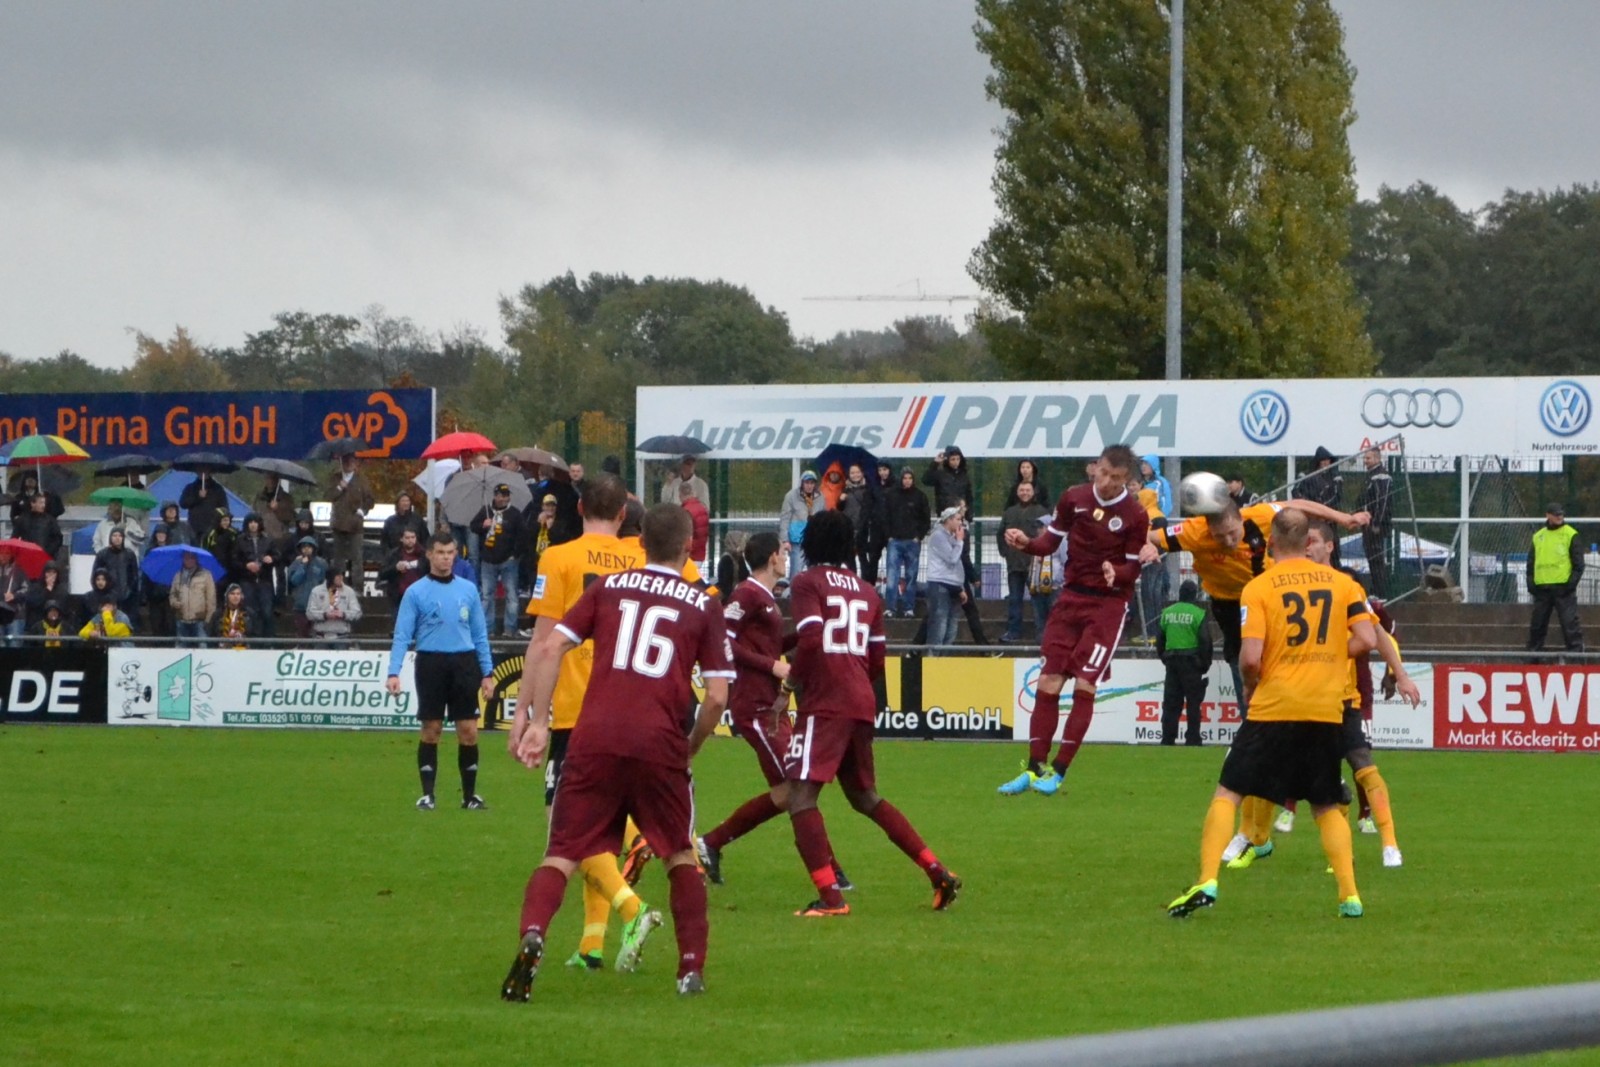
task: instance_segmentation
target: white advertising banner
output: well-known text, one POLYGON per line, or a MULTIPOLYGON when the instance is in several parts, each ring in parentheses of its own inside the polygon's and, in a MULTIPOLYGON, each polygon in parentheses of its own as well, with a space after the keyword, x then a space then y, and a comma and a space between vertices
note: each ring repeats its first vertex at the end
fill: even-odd
MULTIPOLYGON (((1165 668, 1160 662, 1148 659, 1130 660, 1115 660, 1109 679, 1102 683, 1096 694, 1095 713, 1085 740, 1091 743, 1159 744, 1165 668)), ((1215 661, 1208 676, 1207 694, 1202 704, 1202 742, 1208 745, 1229 745, 1241 720, 1230 671, 1224 661, 1215 661)), ((1040 659, 1013 659, 1014 690, 1019 711, 1012 728, 1016 740, 1028 741, 1037 678, 1043 665, 1040 659)), ((1053 740, 1060 741, 1070 703, 1070 693, 1064 692, 1062 702, 1062 722, 1053 740)), ((1180 738, 1186 728, 1180 718, 1180 738)))
POLYGON ((1578 454, 1600 452, 1600 421, 1592 418, 1600 378, 1459 378, 926 383, 744 386, 640 387, 637 393, 637 438, 682 434, 709 444, 711 458, 812 458, 829 444, 857 445, 881 456, 928 455, 955 444, 970 456, 1096 455, 1106 444, 1125 443, 1141 454, 1223 457, 1310 455, 1321 445, 1342 456, 1402 434, 1407 452, 1438 456, 1578 454))
POLYGON ((108 650, 107 721, 112 724, 139 725, 373 728, 416 729, 413 676, 414 654, 408 654, 401 672, 401 694, 392 697, 386 691, 387 651, 253 650, 117 647, 108 650))

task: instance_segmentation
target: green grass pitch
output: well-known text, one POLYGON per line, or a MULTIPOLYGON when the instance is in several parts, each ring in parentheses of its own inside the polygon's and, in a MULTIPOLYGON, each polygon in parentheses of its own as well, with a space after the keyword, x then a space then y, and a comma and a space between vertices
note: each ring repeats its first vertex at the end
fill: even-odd
MULTIPOLYGON (((1366 919, 1343 922, 1309 818, 1254 870, 1223 873, 1219 907, 1178 923, 1162 908, 1193 879, 1200 824, 1222 752, 1099 746, 1085 750, 1060 797, 998 798, 993 789, 1016 766, 1017 746, 880 743, 879 783, 966 884, 950 913, 932 913, 925 879, 874 827, 827 793, 825 809, 839 857, 857 885, 847 920, 800 920, 789 914, 812 897, 785 820, 771 823, 725 852, 726 886, 710 887, 712 939, 705 998, 684 1002, 675 997, 670 924, 634 975, 580 973, 560 966, 576 944, 582 906, 570 892, 530 1005, 500 1003, 497 988, 514 950, 522 886, 545 841, 538 776, 510 764, 501 737, 486 734, 481 789, 493 810, 473 814, 456 808, 453 739, 442 746, 441 810, 415 812, 414 736, 369 733, 0 727, 4 869, 0 879, 0 1064, 778 1063, 1025 1039, 1599 977, 1600 764, 1584 756, 1379 753, 1395 801, 1406 868, 1382 870, 1377 837, 1355 838, 1366 919)), ((759 776, 743 744, 717 739, 696 766, 702 830, 756 790, 759 776)), ((665 909, 665 879, 657 866, 640 883, 646 899, 665 909)), ((1575 1053, 1528 1062, 1600 1062, 1600 1053, 1575 1053)))

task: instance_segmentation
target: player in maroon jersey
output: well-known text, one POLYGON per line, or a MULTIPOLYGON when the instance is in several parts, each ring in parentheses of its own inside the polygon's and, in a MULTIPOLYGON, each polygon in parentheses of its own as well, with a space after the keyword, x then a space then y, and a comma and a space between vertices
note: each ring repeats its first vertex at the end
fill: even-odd
POLYGON ((790 667, 784 658, 784 621, 772 591, 787 572, 788 549, 773 532, 760 532, 749 537, 743 552, 751 574, 733 590, 724 610, 736 671, 729 702, 733 733, 749 743, 770 789, 743 804, 726 820, 697 841, 698 856, 711 882, 722 885, 721 849, 787 809, 788 791, 783 768, 783 754, 787 751, 791 733, 789 715, 777 704, 789 677, 790 667))
POLYGON ((877 823, 891 840, 925 871, 934 888, 933 909, 944 910, 955 900, 962 882, 942 865, 901 812, 876 793, 872 742, 876 705, 872 679, 884 669, 883 604, 874 588, 847 569, 855 552, 853 525, 842 512, 829 511, 810 517, 801 542, 809 567, 791 583, 790 596, 797 640, 790 676, 799 694, 799 711, 784 765, 790 789, 789 808, 798 850, 820 897, 795 914, 810 917, 848 915, 823 818, 815 803, 823 785, 835 779, 854 809, 877 823))
POLYGON ((1148 514, 1125 485, 1138 460, 1126 445, 1106 446, 1094 467, 1092 482, 1071 487, 1060 496, 1054 517, 1040 534, 1030 539, 1021 529, 1006 532, 1007 545, 1037 556, 1051 555, 1065 537, 1068 547, 1063 589, 1048 617, 1042 643, 1043 663, 1031 716, 1029 758, 1021 774, 998 787, 1000 793, 1013 796, 1031 789, 1050 796, 1057 792, 1092 720, 1097 685, 1108 675, 1140 569, 1139 554, 1148 532, 1148 514), (1068 677, 1074 678, 1070 715, 1054 762, 1045 764, 1060 718, 1060 695, 1068 677))
MULTIPOLYGON (((695 862, 689 761, 713 731, 725 706, 733 670, 722 610, 716 599, 680 577, 693 533, 689 515, 676 505, 660 505, 646 513, 642 535, 647 567, 597 578, 556 627, 534 646, 529 671, 534 707, 548 707, 562 657, 587 639, 595 641, 593 671, 551 808, 547 852, 527 884, 521 916, 519 952, 502 987, 503 1000, 528 1001, 550 922, 561 903, 569 878, 585 857, 619 850, 626 820, 631 816, 657 855, 665 857, 679 958, 676 987, 681 995, 702 993, 707 934, 706 891, 695 862), (693 705, 691 675, 698 660, 706 693, 691 733, 685 737, 684 709, 693 705)), ((517 757, 530 768, 538 766, 548 744, 549 726, 544 717, 533 717, 518 746, 517 757)))

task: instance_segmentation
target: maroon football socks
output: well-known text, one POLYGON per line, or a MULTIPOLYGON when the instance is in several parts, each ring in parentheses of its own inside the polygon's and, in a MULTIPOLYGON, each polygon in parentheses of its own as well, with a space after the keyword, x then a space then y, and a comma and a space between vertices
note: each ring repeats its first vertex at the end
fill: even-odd
POLYGON ((1037 691, 1030 720, 1029 766, 1036 771, 1042 770, 1049 757, 1051 744, 1060 721, 1060 694, 1037 691))
POLYGON ((833 861, 833 853, 821 812, 815 808, 791 813, 797 849, 815 886, 818 890, 822 902, 830 907, 841 907, 844 901, 837 884, 833 861))
POLYGON ((704 835, 704 841, 709 848, 720 850, 782 812, 768 793, 763 793, 740 806, 721 824, 704 835))
POLYGON ((926 872, 938 865, 938 860, 903 814, 888 801, 881 799, 868 815, 886 834, 892 842, 926 872))
POLYGON ((1063 739, 1052 767, 1059 773, 1064 774, 1077 754, 1093 718, 1095 699, 1095 692, 1074 688, 1072 695, 1071 707, 1063 735, 1063 739))
POLYGON ((567 887, 568 876, 553 867, 541 865, 535 869, 527 884, 522 908, 520 933, 525 934, 531 930, 537 930, 541 935, 546 932, 551 919, 560 906, 567 887))
POLYGON ((707 896, 704 880, 694 863, 674 865, 668 869, 670 903, 679 952, 678 979, 691 972, 704 972, 708 938, 707 896))

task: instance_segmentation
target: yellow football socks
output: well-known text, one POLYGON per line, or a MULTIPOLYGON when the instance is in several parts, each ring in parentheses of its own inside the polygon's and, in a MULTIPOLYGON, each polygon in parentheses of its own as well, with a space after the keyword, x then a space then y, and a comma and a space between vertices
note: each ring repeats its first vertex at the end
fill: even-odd
POLYGON ((581 953, 602 952, 610 911, 615 909, 625 921, 631 921, 639 912, 642 902, 621 876, 615 854, 602 854, 585 859, 578 867, 583 875, 584 929, 579 948, 581 953))
POLYGON ((1214 797, 1207 812, 1202 831, 1200 873, 1196 884, 1212 883, 1217 879, 1222 855, 1233 835, 1236 815, 1239 810, 1234 803, 1223 797, 1214 797))
POLYGON ((1376 766, 1368 766, 1357 772, 1354 777, 1366 791, 1372 816, 1381 836, 1382 845, 1386 847, 1398 847, 1390 800, 1386 784, 1376 766))
POLYGON ((1247 837, 1253 846, 1265 845, 1270 836, 1276 804, 1268 800, 1252 796, 1244 799, 1240 810, 1241 814, 1240 833, 1247 837))
POLYGON ((1347 817, 1339 812, 1338 807, 1330 807, 1317 814, 1316 819, 1324 849, 1337 881, 1340 901, 1359 896, 1354 875, 1352 838, 1347 817))

